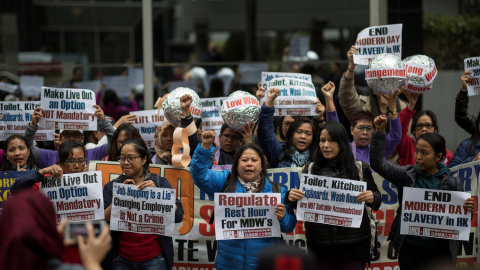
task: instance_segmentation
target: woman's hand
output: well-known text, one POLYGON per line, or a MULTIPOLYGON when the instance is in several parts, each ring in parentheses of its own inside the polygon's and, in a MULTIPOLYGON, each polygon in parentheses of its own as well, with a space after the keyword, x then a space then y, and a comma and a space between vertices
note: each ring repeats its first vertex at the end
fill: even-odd
POLYGON ((288 197, 288 199, 290 202, 294 202, 298 200, 303 198, 304 196, 304 192, 298 189, 296 189, 292 188, 289 192, 288 197))
POLYGON ((110 249, 112 244, 112 240, 109 234, 110 232, 108 225, 105 226, 99 236, 95 237, 94 229, 92 224, 89 221, 86 225, 87 233, 87 238, 85 241, 82 235, 77 236, 78 247, 82 262, 86 269, 101 269, 101 263, 107 254, 110 249))
POLYGON ((408 102, 408 104, 407 106, 409 110, 413 111, 416 104, 418 100, 418 98, 420 94, 418 93, 414 93, 403 89, 402 92, 407 98, 408 102))
POLYGON ((138 186, 138 189, 139 191, 142 190, 147 187, 156 187, 156 186, 152 180, 148 180, 143 182, 138 186))
POLYGON ((42 117, 43 119, 43 114, 41 113, 42 109, 41 107, 37 107, 32 114, 32 119, 30 123, 30 126, 34 126, 34 127, 38 125, 38 121, 39 122, 42 117))
POLYGON ((59 234, 63 239, 63 243, 65 247, 72 246, 76 243, 75 242, 73 239, 65 239, 64 234, 65 228, 69 221, 68 219, 64 219, 60 222, 62 223, 57 224, 57 231, 59 234))
POLYGON ((475 201, 473 198, 467 198, 464 203, 463 206, 466 211, 471 211, 472 213, 474 212, 476 208, 475 201))
POLYGON ((357 201, 360 202, 364 202, 369 204, 373 204, 374 202, 374 195, 372 191, 371 190, 367 190, 362 192, 361 191, 358 195, 357 193, 357 201))
POLYGON ((39 171, 40 174, 44 175, 49 174, 56 178, 62 177, 63 173, 63 171, 61 167, 57 164, 55 164, 49 167, 44 168, 40 170, 39 171))
POLYGON ((376 132, 385 132, 387 123, 387 117, 384 115, 379 115, 374 119, 374 123, 376 130, 376 132))
POLYGON ((125 124, 131 124, 135 123, 136 118, 136 114, 129 114, 122 116, 118 121, 117 120, 113 126, 113 127, 118 128, 120 125, 125 124))
POLYGON ((470 76, 472 73, 472 71, 466 71, 466 73, 465 71, 461 77, 461 91, 466 92, 467 90, 467 83, 470 78, 470 76))
POLYGON ((275 215, 277 216, 278 220, 282 220, 284 217, 286 213, 286 209, 284 204, 277 204, 275 207, 275 215))
POLYGON ((215 135, 214 131, 207 131, 203 132, 201 137, 202 141, 201 145, 204 149, 209 150, 211 145, 213 145, 215 139, 215 135))
POLYGON ((98 121, 104 120, 105 116, 104 112, 99 105, 94 105, 92 106, 96 108, 96 110, 94 114, 97 118, 98 121))
POLYGON ((17 171, 26 171, 26 169, 20 167, 20 163, 17 163, 17 171))
POLYGON ((280 89, 275 87, 274 88, 270 88, 266 99, 265 104, 268 107, 272 107, 274 106, 274 102, 277 97, 278 97, 280 93, 280 89))
POLYGON ((381 94, 381 96, 383 96, 388 103, 388 106, 390 110, 397 109, 396 106, 396 102, 398 95, 402 92, 400 91, 404 91, 404 87, 402 85, 402 90, 398 89, 393 93, 389 94, 381 94))
POLYGON ((266 90, 263 86, 262 88, 262 84, 260 81, 257 85, 256 97, 259 101, 263 98, 265 97, 265 92, 266 90))
POLYGON ((240 133, 243 137, 243 141, 245 144, 254 142, 253 141, 253 136, 254 128, 253 130, 254 125, 253 121, 252 123, 246 123, 245 125, 241 126, 242 130, 240 133))
POLYGON ((182 112, 182 117, 186 117, 190 116, 190 106, 193 100, 192 96, 188 94, 184 94, 180 99, 181 108, 182 112))
POLYGON ((333 97, 335 90, 335 86, 333 82, 329 81, 328 83, 324 85, 321 89, 322 92, 325 97, 325 99, 332 99, 333 101, 333 97))

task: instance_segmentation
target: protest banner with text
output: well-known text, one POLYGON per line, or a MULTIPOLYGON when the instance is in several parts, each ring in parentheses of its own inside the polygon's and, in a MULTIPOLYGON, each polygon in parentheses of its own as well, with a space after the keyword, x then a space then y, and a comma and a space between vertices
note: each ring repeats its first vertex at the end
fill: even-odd
POLYGON ((25 171, 12 171, 8 172, 1 172, 0 175, 0 212, 3 207, 3 203, 10 198, 11 194, 11 188, 15 181, 27 172, 25 171))
POLYGON ((71 221, 78 221, 104 219, 104 209, 102 185, 102 171, 95 171, 93 172, 86 172, 69 174, 65 174, 59 178, 55 178, 52 176, 45 177, 40 184, 40 191, 46 195, 51 200, 56 211, 56 219, 58 224, 63 219, 67 219, 71 221))
POLYGON ((296 215, 298 220, 339 226, 359 228, 362 222, 364 207, 364 202, 358 202, 356 195, 366 190, 366 183, 364 182, 306 174, 302 174, 300 178, 300 189, 305 193, 303 198, 298 201, 296 215))
POLYGON ((473 73, 468 77, 470 77, 468 81, 467 82, 467 88, 468 96, 479 95, 480 93, 480 57, 471 57, 473 58, 468 58, 464 60, 465 71, 470 71, 473 73))
POLYGON ((391 25, 387 25, 370 27, 364 29, 357 35, 357 39, 355 44, 358 51, 358 55, 353 55, 354 63, 360 65, 368 65, 370 60, 377 55, 385 53, 393 54, 401 59, 402 57, 402 24, 395 24, 391 25))
POLYGON ((138 111, 130 112, 130 114, 135 114, 136 116, 135 123, 132 124, 139 132, 145 142, 148 147, 154 147, 154 138, 157 127, 165 125, 168 122, 165 117, 162 108, 159 114, 158 110, 152 110, 138 111))
MULTIPOLYGON (((40 107, 40 101, 14 101, 10 102, 0 102, 0 141, 5 141, 9 137, 14 134, 23 135, 25 131, 26 127, 32 119, 32 115, 35 108, 40 107)), ((34 139, 37 141, 54 140, 54 129, 47 129, 41 126, 36 133, 34 139)))
POLYGON ((42 87, 41 92, 41 103, 43 118, 39 121, 39 126, 49 129, 91 130, 96 131, 97 129, 97 118, 94 114, 96 109, 92 106, 96 104, 96 99, 93 91, 86 89, 53 88, 47 87, 42 87))
POLYGON ((175 205, 176 193, 175 189, 159 188, 154 188, 148 187, 138 191, 138 186, 118 183, 113 183, 113 189, 112 208, 111 212, 110 229, 114 231, 123 231, 150 234, 156 234, 172 236, 174 232, 175 210, 175 205))
POLYGON ((215 131, 216 135, 218 136, 220 132, 222 126, 224 122, 221 113, 221 107, 222 103, 226 98, 201 98, 200 102, 202 109, 202 131, 211 130, 215 131))

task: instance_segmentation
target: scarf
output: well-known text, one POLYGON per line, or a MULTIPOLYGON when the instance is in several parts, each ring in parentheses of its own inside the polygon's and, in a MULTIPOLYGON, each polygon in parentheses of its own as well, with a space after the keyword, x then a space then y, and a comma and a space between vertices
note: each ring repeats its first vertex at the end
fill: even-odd
POLYGON ((239 177, 238 176, 238 180, 242 186, 246 189, 247 193, 255 193, 257 190, 260 184, 260 178, 258 178, 255 180, 250 182, 246 182, 242 179, 239 177))
POLYGON ((418 169, 417 165, 416 164, 413 166, 416 172, 418 173, 416 182, 415 183, 414 187, 429 189, 440 189, 441 185, 441 182, 443 178, 443 175, 449 172, 450 172, 450 170, 445 164, 441 163, 437 163, 437 167, 438 171, 435 174, 431 175, 427 174, 425 171, 418 169))
POLYGON ((310 154, 310 150, 308 149, 301 153, 295 149, 294 148, 294 152, 291 156, 291 158, 293 162, 291 166, 292 167, 301 167, 306 164, 307 161, 310 154))

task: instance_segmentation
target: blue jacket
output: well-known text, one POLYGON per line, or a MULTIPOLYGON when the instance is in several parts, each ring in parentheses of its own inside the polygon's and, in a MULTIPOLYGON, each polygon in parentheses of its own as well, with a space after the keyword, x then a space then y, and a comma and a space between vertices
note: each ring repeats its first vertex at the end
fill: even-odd
MULTIPOLYGON (((253 239, 247 239, 225 240, 217 241, 217 254, 215 263, 216 269, 256 269, 259 257, 262 251, 269 246, 273 245, 279 240, 276 238, 257 238, 253 239)), ((227 178, 230 173, 230 170, 214 171, 209 169, 208 162, 214 148, 206 150, 199 145, 195 151, 191 163, 190 171, 194 182, 202 191, 213 197, 215 192, 221 192, 225 184, 227 178)), ((296 224, 296 218, 292 208, 286 205, 286 213, 284 218, 279 221, 281 231, 287 233, 292 232, 296 224)), ((268 181, 266 181, 264 189, 261 193, 272 193, 272 184, 268 181)), ((246 193, 245 188, 237 181, 236 193, 246 193)), ((282 186, 281 191, 281 203, 284 204, 284 199, 287 189, 282 186)))
POLYGON ((475 146, 475 150, 473 155, 467 156, 468 151, 469 151, 468 147, 470 139, 464 139, 460 144, 455 152, 454 156, 448 165, 449 168, 451 168, 462 164, 471 162, 480 151, 480 142, 478 142, 475 146))
POLYGON ((273 106, 272 108, 268 107, 264 104, 261 108, 258 125, 258 129, 257 134, 260 145, 264 153, 267 158, 270 168, 278 168, 291 167, 292 161, 290 157, 284 157, 285 145, 279 142, 275 135, 274 122, 274 115, 275 109, 273 106), (279 160, 279 158, 283 159, 277 165, 277 160, 279 160))

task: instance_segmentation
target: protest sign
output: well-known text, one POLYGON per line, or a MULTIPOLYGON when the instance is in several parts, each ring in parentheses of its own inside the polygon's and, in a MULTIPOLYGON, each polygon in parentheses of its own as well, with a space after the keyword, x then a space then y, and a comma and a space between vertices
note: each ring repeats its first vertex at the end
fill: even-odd
POLYGON ((224 105, 224 110, 227 111, 243 107, 251 106, 252 105, 260 107, 259 106, 259 101, 255 97, 251 95, 245 94, 245 95, 229 98, 224 100, 223 102, 225 106, 224 105))
POLYGON ((52 176, 45 177, 40 185, 40 191, 46 195, 51 200, 56 211, 56 217, 57 223, 66 218, 71 221, 93 220, 100 219, 104 219, 104 208, 102 186, 102 171, 95 171, 93 172, 86 172, 66 174, 59 178, 55 178, 52 176))
POLYGON ((302 174, 300 178, 300 188, 305 194, 303 198, 298 201, 296 215, 298 220, 348 227, 359 228, 362 222, 364 207, 364 202, 358 202, 356 195, 366 190, 366 183, 364 182, 306 174, 302 174))
POLYGON ((360 65, 368 65, 370 60, 371 59, 380 54, 387 53, 392 54, 402 59, 401 53, 402 37, 402 24, 394 24, 392 25, 386 25, 370 27, 364 29, 357 35, 357 39, 355 44, 359 55, 353 54, 354 63, 360 65))
POLYGON ((40 93, 41 88, 44 84, 44 77, 42 76, 25 75, 21 75, 20 78, 20 87, 23 96, 30 97, 35 96, 33 97, 38 97, 40 93))
POLYGON ((147 147, 154 147, 154 137, 156 130, 158 126, 162 126, 168 122, 165 117, 163 113, 163 108, 158 114, 158 110, 151 110, 130 112, 130 114, 135 114, 136 116, 135 123, 132 124, 139 132, 143 139, 147 145, 147 147))
POLYGON ((190 81, 171 81, 167 83, 168 87, 168 92, 170 93, 177 88, 182 87, 188 88, 193 90, 198 93, 198 88, 196 84, 196 81, 192 80, 188 80, 190 81))
POLYGON ((9 84, 9 83, 0 82, 0 90, 3 91, 10 93, 14 93, 18 88, 18 85, 9 84))
MULTIPOLYGON (((3 203, 10 198, 11 194, 10 190, 15 181, 27 172, 27 171, 12 171, 8 172, 1 172, 0 175, 0 212, 3 207, 3 203)), ((3 162, 7 162, 9 161, 5 161, 3 162)))
POLYGON ((257 85, 261 80, 261 73, 263 72, 268 71, 268 64, 266 63, 253 63, 251 64, 239 64, 238 67, 238 71, 240 72, 240 76, 239 83, 243 85, 257 85))
POLYGON ((144 75, 143 68, 133 67, 128 67, 128 76, 129 85, 130 89, 135 89, 137 86, 145 84, 144 83, 144 75))
MULTIPOLYGON (((27 126, 31 120, 34 109, 40 106, 40 101, 29 101, 25 102, 21 101, 14 101, 10 102, 0 102, 0 141, 5 141, 9 137, 14 134, 18 134, 23 135, 27 126)), ((40 127, 36 133, 34 138, 36 141, 53 140, 54 138, 54 129, 50 130, 43 127, 40 127)))
POLYGON ((279 193, 215 193, 215 220, 216 240, 242 239, 270 237, 280 237, 281 233, 278 219, 275 214, 275 206, 281 202, 281 197, 279 193))
POLYGON ((467 88, 468 96, 479 95, 480 93, 480 57, 474 57, 470 58, 466 58, 464 61, 465 71, 472 71, 472 75, 471 73, 469 80, 467 82, 467 88))
POLYGON ((404 194, 402 207, 401 228, 400 233, 406 235, 413 235, 467 241, 469 237, 471 220, 471 214, 463 209, 463 205, 466 199, 470 198, 470 194, 463 192, 438 190, 404 187, 404 194))
POLYGON ((211 130, 215 131, 216 135, 219 135, 222 126, 224 122, 221 113, 221 108, 222 102, 227 98, 204 98, 199 100, 202 108, 202 131, 211 130))
POLYGON ((304 36, 294 35, 290 41, 288 49, 289 52, 290 60, 298 58, 299 59, 301 59, 307 55, 307 53, 310 49, 310 36, 304 36))
POLYGON ((125 99, 129 98, 131 91, 130 85, 129 82, 129 77, 127 76, 116 75, 112 76, 104 76, 102 79, 102 84, 104 85, 103 89, 106 90, 112 90, 116 93, 118 98, 121 99, 125 99))
POLYGON ((110 229, 114 231, 123 231, 150 234, 157 234, 169 236, 173 236, 175 219, 175 205, 176 193, 175 189, 161 188, 154 188, 148 187, 138 191, 138 186, 118 183, 113 183, 113 193, 111 214, 110 229))
POLYGON ((95 93, 97 93, 99 90, 101 85, 101 81, 99 80, 93 80, 89 81, 85 81, 73 82, 73 86, 74 86, 80 89, 87 89, 91 90, 95 93))
POLYGON ((93 91, 86 89, 51 88, 48 87, 42 87, 41 94, 41 104, 43 117, 39 122, 39 126, 49 129, 91 130, 97 130, 97 118, 94 114, 96 110, 92 105, 96 105, 96 99, 93 91))

